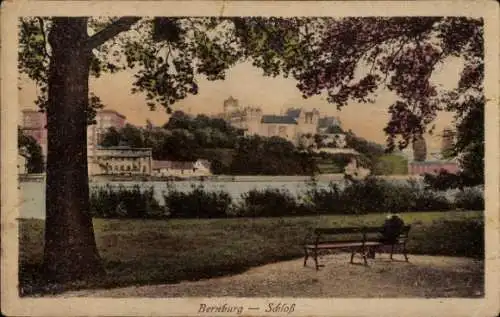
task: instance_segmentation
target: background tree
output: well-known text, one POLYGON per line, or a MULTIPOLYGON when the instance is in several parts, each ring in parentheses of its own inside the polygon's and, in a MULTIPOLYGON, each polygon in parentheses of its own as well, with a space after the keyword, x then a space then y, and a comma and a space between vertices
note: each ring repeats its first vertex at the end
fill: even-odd
POLYGON ((349 130, 346 134, 346 147, 351 148, 362 154, 357 159, 362 166, 366 168, 373 169, 376 164, 381 156, 384 155, 385 151, 383 146, 374 142, 369 141, 363 138, 356 135, 353 131, 349 130))
POLYGON ((427 147, 426 142, 423 136, 421 135, 415 137, 412 143, 413 151, 413 156, 415 161, 422 162, 426 160, 427 158, 427 147))
POLYGON ((44 160, 41 147, 39 143, 32 137, 24 134, 21 128, 18 126, 18 149, 21 155, 26 158, 27 162, 26 168, 28 173, 43 173, 45 168, 44 160))
POLYGON ((462 176, 464 185, 473 186, 480 184, 484 184, 484 162, 485 154, 484 131, 484 101, 477 99, 473 99, 469 105, 467 113, 457 126, 457 139, 453 153, 454 155, 459 157, 462 169, 461 176, 462 176))
POLYGON ((449 158, 454 156, 454 151, 455 147, 454 145, 455 133, 452 129, 447 128, 445 130, 444 128, 442 135, 442 139, 441 154, 443 158, 449 158))
POLYGON ((425 175, 425 183, 433 189, 442 190, 456 188, 464 189, 466 187, 475 186, 484 184, 484 156, 485 152, 484 133, 484 98, 470 98, 467 103, 463 108, 466 113, 462 115, 457 125, 457 133, 453 148, 449 153, 449 157, 457 157, 460 163, 462 170, 456 174, 449 173, 443 170, 437 175, 425 175))
POLYGON ((121 133, 114 127, 110 127, 104 134, 102 140, 99 145, 106 147, 114 146, 118 146, 121 143, 122 137, 121 133))
POLYGON ((311 153, 298 150, 292 143, 285 139, 277 137, 272 137, 268 138, 259 136, 249 136, 238 140, 233 158, 229 169, 229 173, 235 175, 310 175, 317 170, 316 164, 311 153))
POLYGON ((143 130, 135 126, 130 124, 126 124, 120 131, 120 145, 126 145, 132 147, 138 148, 142 148, 145 147, 145 143, 144 134, 143 130))

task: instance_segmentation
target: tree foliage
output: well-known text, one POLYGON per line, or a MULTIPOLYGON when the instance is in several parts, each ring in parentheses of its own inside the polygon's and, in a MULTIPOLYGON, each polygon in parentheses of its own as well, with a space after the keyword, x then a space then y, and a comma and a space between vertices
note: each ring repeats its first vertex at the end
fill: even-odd
POLYGON ((269 137, 271 138, 261 137, 256 135, 238 139, 236 146, 236 150, 229 169, 229 174, 240 175, 311 175, 317 171, 316 163, 312 154, 306 151, 299 151, 292 143, 285 139, 278 137, 269 137))
POLYGON ((234 149, 241 132, 231 126, 222 119, 214 118, 210 118, 204 115, 190 116, 181 111, 175 111, 172 115, 168 122, 161 127, 151 127, 141 128, 128 124, 123 128, 119 130, 112 128, 105 133, 101 144, 103 146, 113 146, 124 145, 134 147, 148 147, 152 148, 153 159, 158 160, 191 161, 201 158, 211 158, 204 154, 206 149, 234 149))
MULTIPOLYGON (((131 31, 121 33, 94 50, 92 73, 95 77, 104 72, 113 72, 127 68, 135 69, 136 75, 132 90, 145 92, 151 108, 162 105, 169 109, 176 101, 199 92, 196 74, 206 75, 211 80, 223 79, 228 68, 241 61, 250 60, 255 66, 263 69, 264 75, 275 76, 282 75, 296 79, 298 88, 307 98, 319 94, 327 94, 327 100, 341 108, 351 100, 372 102, 382 87, 396 93, 399 98, 389 108, 390 119, 385 130, 388 136, 388 144, 391 149, 397 139, 399 148, 406 147, 414 137, 426 132, 440 110, 457 112, 457 122, 468 112, 464 94, 473 92, 479 99, 482 95, 482 80, 484 76, 483 43, 483 20, 464 17, 403 17, 317 18, 209 18, 142 18, 132 26, 131 31), (465 63, 456 90, 442 92, 431 79, 435 69, 449 57, 462 57, 465 63)), ((51 19, 25 18, 21 26, 20 69, 40 85, 41 96, 45 96, 46 71, 50 49, 44 44, 44 34, 50 33, 51 19)), ((95 32, 116 21, 116 18, 91 18, 88 27, 95 32)))
POLYGON ((412 143, 414 160, 417 161, 421 162, 426 160, 427 158, 427 146, 425 138, 421 135, 415 137, 412 143))
POLYGON ((39 143, 32 137, 23 133, 22 129, 18 126, 18 150, 20 154, 26 158, 27 162, 26 168, 28 173, 40 173, 44 172, 45 165, 41 147, 39 143))
POLYGON ((209 159, 212 163, 212 172, 216 174, 241 174, 252 175, 256 174, 273 175, 308 175, 312 173, 315 167, 312 153, 301 151, 290 142, 278 137, 269 138, 257 136, 243 137, 239 130, 232 127, 224 121, 216 118, 210 118, 204 115, 190 116, 180 111, 176 111, 164 126, 151 129, 136 127, 132 125, 127 125, 119 130, 112 128, 107 131, 101 143, 102 146, 114 146, 121 145, 152 148, 152 157, 156 160, 191 161, 199 159, 209 159), (231 151, 231 155, 223 155, 226 151, 231 151))

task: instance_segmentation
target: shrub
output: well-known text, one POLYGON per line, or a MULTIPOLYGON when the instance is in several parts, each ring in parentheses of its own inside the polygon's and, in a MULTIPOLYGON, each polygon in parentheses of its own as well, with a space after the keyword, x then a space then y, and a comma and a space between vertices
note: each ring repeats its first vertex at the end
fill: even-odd
POLYGON ((414 203, 411 211, 444 211, 453 209, 454 207, 453 203, 451 202, 444 196, 431 190, 426 189, 419 192, 414 199, 414 203))
POLYGON ((410 253, 432 255, 462 256, 480 259, 484 258, 484 220, 454 220, 450 221, 443 220, 441 221, 436 221, 429 226, 423 226, 417 230, 410 231, 411 236, 409 240, 408 249, 410 253))
POLYGON ((302 214, 306 212, 305 206, 299 204, 294 196, 287 189, 268 188, 261 190, 254 189, 241 195, 242 201, 239 206, 236 207, 236 213, 238 216, 249 217, 273 217, 293 215, 302 214))
POLYGON ((170 217, 177 218, 219 218, 228 216, 232 202, 230 194, 224 191, 206 191, 203 185, 193 185, 191 192, 182 192, 170 187, 164 195, 164 199, 166 208, 170 214, 170 217))
POLYGON ((341 198, 342 192, 337 184, 331 182, 327 188, 318 188, 315 182, 311 182, 304 198, 305 205, 315 209, 319 213, 342 213, 340 210, 343 205, 341 198))
POLYGON ((469 188, 459 192, 455 196, 455 204, 457 208, 468 210, 484 210, 484 195, 483 191, 478 189, 473 188, 469 188))
POLYGON ((154 191, 153 187, 142 190, 139 185, 135 185, 131 188, 127 188, 122 185, 116 187, 109 185, 103 187, 93 188, 90 197, 90 212, 93 217, 102 218, 141 218, 160 217, 163 215, 163 211, 158 202, 154 197, 154 191))
POLYGON ((410 181, 405 184, 399 184, 371 177, 362 181, 358 181, 347 184, 342 191, 338 185, 331 183, 328 188, 324 188, 318 189, 315 182, 311 183, 306 193, 307 203, 321 213, 338 214, 362 214, 371 212, 386 213, 396 213, 414 211, 425 211, 448 210, 453 207, 450 201, 442 195, 420 187, 417 183, 410 181))
POLYGON ((457 188, 461 186, 460 176, 456 174, 450 173, 445 170, 440 170, 438 174, 434 175, 432 174, 424 174, 424 181, 429 189, 440 190, 444 190, 457 188))

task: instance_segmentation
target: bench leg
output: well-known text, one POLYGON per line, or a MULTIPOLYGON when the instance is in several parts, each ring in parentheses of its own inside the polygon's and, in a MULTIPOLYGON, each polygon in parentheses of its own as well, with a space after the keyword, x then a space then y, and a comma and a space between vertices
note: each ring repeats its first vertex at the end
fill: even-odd
POLYGON ((394 245, 393 243, 391 246, 390 259, 392 260, 393 259, 394 245))
POLYGON ((408 256, 407 254, 406 243, 404 243, 403 246, 403 254, 405 258, 405 261, 408 262, 409 262, 408 256))
POLYGON ((319 269, 318 258, 318 254, 316 249, 314 252, 314 258, 316 270, 317 272, 319 269))
POLYGON ((351 254, 350 263, 353 264, 354 262, 353 263, 355 252, 355 250, 352 250, 351 254))
POLYGON ((304 249, 305 254, 304 261, 304 266, 305 268, 309 255, 308 250, 306 249, 304 249))
POLYGON ((362 247, 361 251, 364 263, 364 265, 368 265, 367 256, 367 249, 363 248, 362 247))
POLYGON ((368 249, 368 257, 372 259, 375 259, 376 255, 376 253, 377 249, 375 247, 371 247, 369 248, 368 249))

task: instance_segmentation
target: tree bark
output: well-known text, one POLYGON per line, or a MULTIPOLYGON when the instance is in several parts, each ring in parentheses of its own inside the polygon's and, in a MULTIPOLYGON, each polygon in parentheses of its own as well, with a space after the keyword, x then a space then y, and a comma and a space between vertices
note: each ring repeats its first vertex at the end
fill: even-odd
POLYGON ((55 17, 49 37, 52 53, 49 69, 47 122, 48 134, 48 152, 47 157, 45 242, 43 264, 43 272, 47 281, 60 283, 77 280, 88 280, 104 273, 96 245, 91 216, 89 212, 89 191, 87 161, 87 109, 89 94, 89 71, 91 52, 85 43, 88 39, 87 26, 87 17, 55 17))

